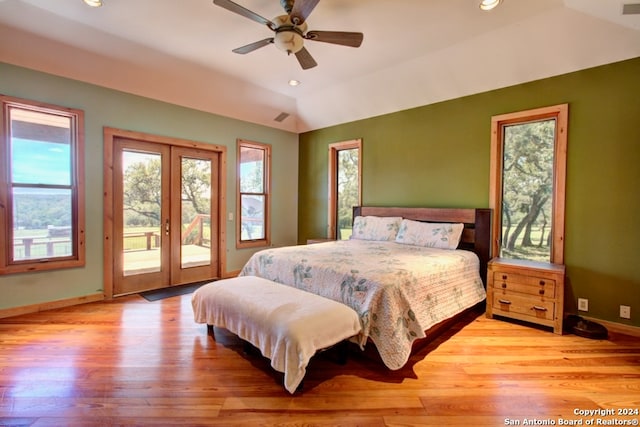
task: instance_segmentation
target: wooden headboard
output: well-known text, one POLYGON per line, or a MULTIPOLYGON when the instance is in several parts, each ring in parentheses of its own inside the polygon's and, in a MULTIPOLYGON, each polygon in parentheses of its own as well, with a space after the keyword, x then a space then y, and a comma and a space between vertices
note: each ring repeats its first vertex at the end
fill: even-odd
POLYGON ((426 222, 441 222, 464 223, 464 228, 459 248, 473 251, 480 258, 480 275, 486 287, 487 264, 491 256, 491 209, 459 208, 437 208, 415 207, 391 207, 357 206, 353 208, 353 219, 357 216, 397 216, 412 220, 426 222))

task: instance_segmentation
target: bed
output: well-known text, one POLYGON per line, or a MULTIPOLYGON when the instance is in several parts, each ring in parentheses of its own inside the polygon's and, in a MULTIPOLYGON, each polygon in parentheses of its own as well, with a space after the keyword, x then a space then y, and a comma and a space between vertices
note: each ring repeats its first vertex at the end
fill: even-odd
POLYGON ((391 370, 401 369, 408 361, 414 341, 427 337, 430 329, 484 301, 486 297, 484 281, 489 256, 491 211, 487 209, 447 209, 425 208, 375 207, 354 207, 354 226, 352 239, 296 246, 267 249, 255 253, 241 270, 240 276, 257 276, 341 302, 355 310, 360 318, 362 330, 356 340, 362 349, 367 341, 373 342, 384 364, 391 370))

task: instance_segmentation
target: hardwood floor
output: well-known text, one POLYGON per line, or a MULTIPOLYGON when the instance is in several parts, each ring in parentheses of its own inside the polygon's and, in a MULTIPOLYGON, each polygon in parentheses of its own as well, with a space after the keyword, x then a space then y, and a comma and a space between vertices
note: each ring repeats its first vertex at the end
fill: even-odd
POLYGON ((545 330, 487 318, 477 312, 456 323, 454 328, 413 356, 406 368, 390 372, 377 361, 353 352, 345 366, 334 363, 330 351, 312 358, 302 393, 291 396, 282 386, 282 376, 271 370, 268 361, 255 354, 244 354, 242 342, 227 332, 216 328, 216 342, 207 335, 206 326, 193 323, 190 294, 150 303, 137 295, 106 302, 88 304, 0 320, 0 426, 222 425, 229 426, 282 425, 443 426, 562 425, 562 421, 575 420, 596 425, 613 425, 616 419, 637 424, 640 414, 640 339, 611 332, 609 341, 592 340, 571 335, 559 336, 545 330), (613 414, 576 414, 576 412, 613 409, 613 414), (632 415, 617 414, 618 410, 630 410, 632 415))

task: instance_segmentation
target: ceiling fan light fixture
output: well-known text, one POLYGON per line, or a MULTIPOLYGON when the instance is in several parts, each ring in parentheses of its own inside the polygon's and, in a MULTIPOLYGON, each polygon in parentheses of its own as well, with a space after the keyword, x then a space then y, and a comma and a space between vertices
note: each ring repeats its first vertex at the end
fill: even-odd
POLYGON ((297 32, 293 30, 286 30, 277 32, 274 37, 274 43, 277 48, 290 54, 294 54, 301 50, 304 44, 304 40, 302 36, 297 32))
POLYGON ((84 0, 85 4, 86 4, 91 7, 101 7, 103 4, 102 0, 84 0))
POLYGON ((484 11, 488 11, 493 9, 498 6, 501 2, 501 0, 481 0, 480 4, 479 5, 480 9, 484 11))

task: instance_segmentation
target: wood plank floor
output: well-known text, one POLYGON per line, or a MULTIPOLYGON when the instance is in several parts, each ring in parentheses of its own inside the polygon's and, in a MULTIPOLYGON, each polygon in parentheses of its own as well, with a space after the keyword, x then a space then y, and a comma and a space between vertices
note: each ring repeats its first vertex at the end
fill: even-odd
POLYGON ((281 385, 282 377, 270 369, 268 361, 257 355, 243 353, 242 343, 227 331, 216 329, 216 341, 207 336, 206 326, 193 323, 190 294, 149 303, 138 295, 0 320, 0 426, 42 426, 181 425, 270 426, 335 425, 390 426, 432 425, 439 426, 564 425, 563 421, 577 420, 583 425, 612 425, 618 419, 637 426, 640 407, 640 339, 611 332, 609 340, 592 340, 571 335, 558 336, 545 330, 487 318, 475 312, 455 324, 454 328, 413 356, 406 367, 398 371, 388 371, 378 361, 353 353, 345 366, 334 363, 329 352, 316 356, 309 367, 302 393, 291 396, 281 385), (589 415, 575 412, 593 410, 613 410, 589 415))

